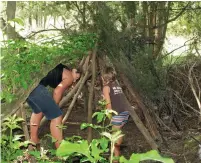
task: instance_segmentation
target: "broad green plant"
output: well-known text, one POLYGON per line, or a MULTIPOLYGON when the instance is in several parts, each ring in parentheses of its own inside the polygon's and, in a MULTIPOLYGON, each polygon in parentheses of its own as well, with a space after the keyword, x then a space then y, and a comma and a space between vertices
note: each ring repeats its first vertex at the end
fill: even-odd
POLYGON ((2 162, 9 163, 16 159, 19 156, 23 155, 23 150, 22 152, 21 147, 27 147, 30 142, 28 141, 22 141, 22 137, 24 137, 24 135, 14 135, 14 133, 13 133, 15 129, 21 129, 21 126, 20 128, 19 123, 24 121, 23 119, 18 117, 15 115, 11 116, 10 116, 4 119, 1 126, 1 147, 1 156, 2 162))
POLYGON ((56 155, 57 153, 57 156, 63 157, 66 159, 67 159, 73 155, 74 156, 82 156, 81 161, 81 162, 85 162, 90 161, 91 163, 104 162, 106 161, 104 157, 100 156, 105 152, 108 152, 108 140, 104 138, 100 138, 102 139, 93 139, 91 143, 89 145, 87 140, 80 140, 76 142, 71 142, 67 140, 63 140, 61 144, 57 150, 56 155))
POLYGON ((170 158, 163 157, 158 153, 159 152, 155 150, 151 150, 151 151, 144 153, 135 154, 133 153, 130 158, 129 160, 125 159, 125 157, 123 156, 120 157, 120 163, 140 163, 140 161, 151 160, 158 161, 164 163, 174 163, 174 161, 170 158))
MULTIPOLYGON (((87 140, 84 140, 80 137, 74 136, 65 140, 63 140, 60 146, 56 151, 56 155, 62 157, 66 159, 78 156, 79 158, 80 156, 80 162, 103 163, 112 163, 114 159, 113 155, 114 151, 114 146, 116 141, 123 136, 124 136, 120 130, 110 133, 112 130, 110 129, 111 125, 106 125, 105 122, 107 118, 111 119, 111 115, 113 114, 117 114, 115 111, 106 109, 106 105, 105 101, 100 101, 99 103, 103 109, 103 110, 100 111, 93 114, 93 118, 97 117, 96 118, 98 125, 92 124, 84 123, 81 125, 81 129, 86 129, 84 128, 90 127, 96 130, 100 133, 101 138, 99 139, 93 139, 91 143, 89 144, 87 140), (109 160, 103 157, 109 150, 110 147, 110 155, 109 160), (109 147, 109 143, 110 141, 110 145, 109 147)), ((173 159, 162 157, 156 150, 152 150, 146 153, 136 154, 134 152, 128 161, 123 155, 119 159, 120 163, 139 163, 140 161, 151 160, 159 161, 165 163, 174 163, 173 159)))

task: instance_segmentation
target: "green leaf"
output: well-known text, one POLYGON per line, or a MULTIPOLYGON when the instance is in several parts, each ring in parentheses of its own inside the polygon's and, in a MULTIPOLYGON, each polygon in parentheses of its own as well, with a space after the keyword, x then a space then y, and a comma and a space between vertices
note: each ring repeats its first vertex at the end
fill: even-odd
POLYGON ((161 155, 157 152, 159 151, 154 150, 152 150, 146 153, 136 154, 132 154, 130 158, 130 160, 125 159, 122 155, 120 158, 120 163, 139 163, 141 161, 150 160, 159 161, 163 163, 174 163, 174 162, 171 158, 167 158, 160 156, 161 155))
POLYGON ((15 141, 14 143, 11 143, 10 147, 14 149, 19 149, 21 145, 19 141, 15 141))
POLYGON ((22 85, 24 89, 27 89, 28 87, 28 85, 26 81, 25 80, 21 80, 22 85))
POLYGON ((68 141, 63 140, 56 152, 56 155, 59 156, 63 157, 66 156, 70 155, 76 152, 77 153, 78 153, 85 155, 92 163, 94 160, 91 156, 89 151, 89 147, 88 142, 87 140, 82 141, 79 143, 72 143, 68 141))
POLYGON ((84 129, 88 127, 94 128, 95 129, 99 129, 104 128, 102 126, 90 124, 86 123, 82 123, 80 127, 80 129, 84 129))
POLYGON ((97 115, 97 123, 98 123, 102 122, 104 118, 104 114, 102 113, 101 113, 97 115))
POLYGON ((12 141, 16 141, 21 139, 24 135, 14 135, 14 139, 13 137, 12 141))
POLYGON ((112 135, 108 132, 104 132, 100 134, 106 137, 110 140, 112 139, 112 135))
POLYGON ((40 151, 29 151, 29 155, 30 154, 35 157, 38 158, 40 158, 40 151))
POLYGON ((100 156, 101 152, 102 154, 103 152, 104 151, 98 148, 99 142, 95 139, 93 139, 91 143, 91 154, 97 162, 99 160, 103 157, 100 156))
POLYGON ((100 145, 103 150, 107 152, 108 144, 109 143, 108 139, 105 138, 105 137, 101 137, 103 138, 99 139, 100 145))
POLYGON ((123 131, 119 130, 117 131, 112 134, 111 141, 116 142, 119 138, 124 136, 125 135, 121 134, 122 132, 123 131))
POLYGON ((82 130, 90 126, 91 128, 92 124, 84 123, 82 123, 80 127, 81 131, 82 130))
POLYGON ((14 22, 22 26, 24 26, 24 23, 22 19, 18 18, 15 18, 7 22, 14 22))
POLYGON ((17 117, 15 121, 18 122, 23 122, 25 120, 23 118, 17 117))

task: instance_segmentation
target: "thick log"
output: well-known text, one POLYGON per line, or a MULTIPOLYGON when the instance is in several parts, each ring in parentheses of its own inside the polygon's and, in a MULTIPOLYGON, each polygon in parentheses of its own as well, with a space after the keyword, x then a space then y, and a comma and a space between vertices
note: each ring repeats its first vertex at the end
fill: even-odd
POLYGON ((129 112, 132 118, 136 125, 147 141, 151 147, 151 148, 156 150, 158 149, 158 145, 156 143, 152 138, 149 132, 144 125, 140 119, 135 111, 135 109, 133 108, 128 110, 130 111, 129 112))

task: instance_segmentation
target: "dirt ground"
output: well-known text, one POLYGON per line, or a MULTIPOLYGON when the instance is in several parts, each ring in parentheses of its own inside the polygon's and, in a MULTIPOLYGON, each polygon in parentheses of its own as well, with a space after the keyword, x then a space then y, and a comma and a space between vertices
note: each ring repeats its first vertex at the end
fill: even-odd
MULTIPOLYGON (((165 142, 161 145, 160 152, 162 156, 170 157, 174 159, 175 163, 201 163, 198 156, 198 150, 199 146, 197 142, 188 135, 192 135, 200 140, 201 138, 201 127, 196 123, 197 119, 194 117, 185 120, 185 124, 183 124, 184 128, 182 131, 178 131, 172 134, 170 131, 164 130, 161 126, 160 132, 165 142)), ((149 145, 134 123, 130 116, 128 123, 124 126, 123 131, 125 135, 124 140, 121 151, 123 156, 129 159, 132 153, 142 153, 151 150, 149 145)), ((66 124, 68 128, 64 130, 64 137, 70 137, 75 135, 80 136, 86 139, 87 137, 87 130, 80 130, 81 123, 87 122, 87 112, 83 109, 82 105, 79 105, 79 100, 77 106, 73 109, 68 120, 66 124)), ((49 133, 49 125, 47 125, 40 130, 40 137, 44 137, 45 134, 49 133)), ((93 138, 96 138, 98 132, 94 131, 93 138)), ((50 144, 50 142, 43 142, 45 145, 50 144)), ((152 160, 148 162, 153 162, 152 160)))

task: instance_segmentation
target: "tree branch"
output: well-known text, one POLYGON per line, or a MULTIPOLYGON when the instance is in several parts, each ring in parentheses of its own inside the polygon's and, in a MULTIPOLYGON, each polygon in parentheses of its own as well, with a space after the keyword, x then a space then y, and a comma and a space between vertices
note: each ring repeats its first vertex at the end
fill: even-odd
POLYGON ((164 26, 173 21, 174 21, 184 13, 191 2, 189 2, 175 17, 162 24, 155 26, 144 25, 136 24, 134 25, 142 28, 146 28, 153 29, 160 28, 164 26))
POLYGON ((190 3, 190 2, 181 10, 182 11, 173 18, 162 24, 155 27, 153 28, 159 28, 173 21, 174 21, 183 14, 186 10, 190 3))
POLYGON ((191 74, 192 74, 192 71, 196 63, 195 63, 190 67, 188 77, 191 89, 196 100, 198 107, 200 111, 200 121, 201 119, 201 105, 200 100, 196 92, 195 88, 193 84, 194 82, 193 83, 193 78, 191 74))
POLYGON ((186 41, 187 42, 183 43, 185 44, 175 49, 168 53, 163 56, 163 58, 167 56, 175 51, 180 49, 185 46, 187 46, 186 43, 194 39, 194 37, 192 38, 191 39, 186 41))
POLYGON ((62 32, 66 29, 46 29, 42 30, 30 33, 27 37, 26 35, 26 39, 29 38, 30 38, 36 35, 36 34, 48 31, 58 31, 62 32))

